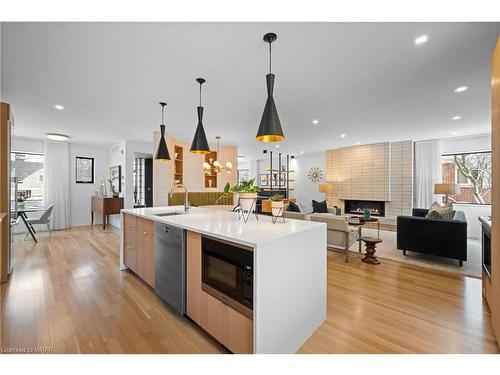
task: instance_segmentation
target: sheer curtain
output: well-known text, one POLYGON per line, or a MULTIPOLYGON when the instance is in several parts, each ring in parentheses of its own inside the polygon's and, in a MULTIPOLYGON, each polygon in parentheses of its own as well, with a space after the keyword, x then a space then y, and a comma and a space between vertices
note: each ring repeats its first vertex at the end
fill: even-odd
POLYGON ((429 208, 431 205, 437 198, 434 194, 434 184, 442 181, 441 166, 441 140, 431 140, 433 141, 417 142, 415 144, 415 178, 414 203, 414 207, 419 208, 429 208))
POLYGON ((45 159, 44 163, 45 173, 45 202, 46 206, 54 205, 52 216, 52 221, 53 229, 64 229, 70 227, 70 186, 69 153, 68 144, 63 142, 54 142, 46 141, 44 145, 45 159))

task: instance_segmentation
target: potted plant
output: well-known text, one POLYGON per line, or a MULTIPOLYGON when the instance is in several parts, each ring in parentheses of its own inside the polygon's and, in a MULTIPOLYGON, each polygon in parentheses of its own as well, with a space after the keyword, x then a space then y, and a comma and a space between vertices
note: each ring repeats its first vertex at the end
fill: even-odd
POLYGON ((23 192, 18 192, 18 195, 16 199, 18 207, 24 207, 25 203, 25 197, 23 192))
POLYGON ((217 201, 224 197, 228 197, 234 194, 238 194, 239 202, 242 210, 247 212, 251 209, 255 199, 257 198, 257 193, 262 189, 255 185, 255 177, 246 181, 241 181, 238 185, 232 186, 228 183, 225 185, 223 193, 218 197, 217 201))
POLYGON ((115 190, 115 187, 114 187, 112 179, 109 179, 108 181, 110 186, 110 190, 111 190, 113 198, 114 197, 119 197, 119 192, 115 190))
POLYGON ((283 216, 284 202, 284 196, 280 194, 275 194, 270 198, 271 202, 271 206, 272 216, 279 217, 279 216, 283 216))

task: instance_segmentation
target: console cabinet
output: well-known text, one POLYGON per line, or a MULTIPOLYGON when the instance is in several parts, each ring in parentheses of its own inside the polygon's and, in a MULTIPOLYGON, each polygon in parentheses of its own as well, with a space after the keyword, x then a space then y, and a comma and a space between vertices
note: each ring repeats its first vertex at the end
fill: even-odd
POLYGON ((155 288, 155 240, 154 223, 153 221, 137 217, 133 215, 123 214, 124 234, 124 261, 126 266, 152 287, 155 288))

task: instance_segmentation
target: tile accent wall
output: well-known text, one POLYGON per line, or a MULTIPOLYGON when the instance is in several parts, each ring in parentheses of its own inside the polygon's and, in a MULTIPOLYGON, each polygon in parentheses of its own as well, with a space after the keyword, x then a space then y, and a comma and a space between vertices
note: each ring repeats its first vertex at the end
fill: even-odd
POLYGON ((330 205, 335 205, 343 209, 345 199, 386 201, 386 218, 395 219, 399 214, 411 214, 413 182, 413 141, 390 142, 340 148, 326 151, 326 180, 332 183, 334 189, 327 196, 330 205))
POLYGON ((391 175, 390 179, 391 183, 391 198, 389 202, 386 202, 386 217, 395 218, 400 215, 411 215, 413 200, 413 141, 403 141, 399 142, 390 143, 391 155, 391 175))

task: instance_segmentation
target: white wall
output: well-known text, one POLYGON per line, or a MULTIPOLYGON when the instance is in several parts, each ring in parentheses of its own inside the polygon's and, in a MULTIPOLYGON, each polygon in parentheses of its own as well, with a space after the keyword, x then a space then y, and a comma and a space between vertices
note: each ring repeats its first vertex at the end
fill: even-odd
MULTIPOLYGON (((72 227, 75 226, 90 225, 90 200, 95 190, 99 190, 99 185, 102 179, 106 179, 108 174, 109 155, 109 151, 107 147, 88 145, 73 143, 69 143, 70 175, 70 223, 72 227), (95 173, 94 184, 75 184, 75 171, 76 156, 94 157, 94 171, 95 173)), ((44 153, 44 140, 18 137, 12 137, 12 151, 39 153, 44 153)), ((14 230, 17 233, 27 230, 21 222, 14 230)), ((27 215, 31 217, 38 216, 40 213, 27 215)), ((97 217, 95 223, 101 223, 101 219, 97 217)))
POLYGON ((478 220, 479 216, 491 216, 491 205, 469 205, 457 204, 453 203, 453 209, 456 210, 464 211, 467 221, 467 232, 468 238, 476 239, 480 239, 481 233, 481 226, 478 220))
MULTIPOLYGON (((103 147, 71 143, 69 144, 70 164, 70 188, 71 210, 71 227, 75 226, 90 225, 90 211, 91 197, 99 188, 101 180, 107 178, 108 170, 109 151, 107 147, 103 147), (76 156, 83 157, 90 157, 94 158, 94 184, 76 184, 76 156)), ((94 223, 102 223, 101 217, 96 217, 94 223)))
POLYGON ((476 152, 483 151, 491 151, 491 134, 482 134, 478 135, 465 137, 451 138, 441 139, 441 150, 443 154, 452 153, 476 152))
MULTIPOLYGON (((109 179, 109 167, 121 166, 121 191, 120 196, 124 197, 124 208, 133 208, 133 172, 135 153, 144 153, 153 154, 153 144, 148 142, 127 141, 122 140, 112 145, 109 150, 109 156, 108 169, 105 175, 105 180, 109 179)), ((110 218, 110 224, 120 229, 121 224, 119 215, 112 215, 110 218)), ((107 187, 109 189, 108 184, 107 187)))
POLYGON ((295 171, 290 178, 296 180, 289 185, 296 190, 291 192, 291 197, 296 199, 304 208, 306 212, 312 212, 312 200, 321 201, 325 200, 325 194, 319 192, 319 184, 326 181, 326 156, 325 152, 296 156, 291 162, 291 169, 295 170, 295 171), (321 181, 316 183, 310 181, 308 177, 308 171, 314 167, 320 168, 323 173, 323 177, 321 181))
POLYGON ((44 141, 39 139, 35 139, 20 137, 12 137, 11 144, 11 149, 12 151, 32 153, 44 153, 44 141))

